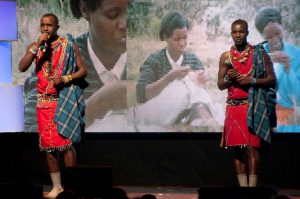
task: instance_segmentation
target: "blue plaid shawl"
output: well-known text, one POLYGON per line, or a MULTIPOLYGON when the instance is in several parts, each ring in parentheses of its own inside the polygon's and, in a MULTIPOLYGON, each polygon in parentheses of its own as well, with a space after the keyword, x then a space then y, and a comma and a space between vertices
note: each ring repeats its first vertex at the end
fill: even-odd
MULTIPOLYGON (((248 113, 247 124, 250 130, 267 142, 271 143, 271 128, 276 126, 276 114, 275 110, 276 100, 276 90, 273 88, 267 87, 269 88, 254 86, 249 87, 248 100, 249 104, 248 113)), ((253 61, 254 69, 252 73, 252 77, 257 78, 262 78, 267 76, 265 65, 265 61, 263 56, 264 50, 261 44, 257 44, 255 48, 253 55, 253 61)))
MULTIPOLYGON (((76 85, 71 84, 68 86, 64 86, 59 92, 59 98, 55 116, 55 121, 57 125, 58 132, 65 137, 70 139, 73 143, 77 143, 81 141, 84 131, 85 124, 84 123, 84 115, 85 105, 83 97, 83 90, 76 85)), ((68 42, 65 51, 66 55, 65 59, 65 63, 62 75, 71 74, 76 71, 76 60, 75 51, 73 45, 73 39, 71 35, 68 35, 68 42)))

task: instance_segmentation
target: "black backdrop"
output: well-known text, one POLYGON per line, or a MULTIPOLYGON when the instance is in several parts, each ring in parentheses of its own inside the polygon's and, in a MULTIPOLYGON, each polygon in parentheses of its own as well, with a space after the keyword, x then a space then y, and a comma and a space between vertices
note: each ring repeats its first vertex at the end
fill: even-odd
MULTIPOLYGON (((97 166, 112 166, 113 178, 114 185, 181 186, 191 186, 195 187, 208 186, 236 186, 237 184, 232 162, 232 151, 227 149, 219 149, 219 142, 220 134, 216 133, 203 133, 199 134, 187 133, 176 133, 168 134, 164 133, 134 134, 126 134, 122 133, 116 134, 100 134, 87 134, 85 142, 77 151, 78 161, 78 165, 97 166)), ((38 134, 34 133, 0 133, 0 148, 1 158, 0 171, 2 171, 0 177, 1 182, 15 182, 23 181, 38 184, 49 184, 50 180, 44 155, 38 148, 38 134)), ((262 152, 261 161, 261 165, 259 171, 259 186, 271 186, 281 188, 300 188, 300 134, 275 134, 273 137, 273 143, 271 147, 265 147, 262 152)))

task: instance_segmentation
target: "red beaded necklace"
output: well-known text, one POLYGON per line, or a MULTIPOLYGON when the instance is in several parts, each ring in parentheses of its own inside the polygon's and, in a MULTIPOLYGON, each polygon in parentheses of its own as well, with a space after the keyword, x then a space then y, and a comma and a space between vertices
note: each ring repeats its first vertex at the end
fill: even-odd
POLYGON ((246 62, 250 54, 251 46, 248 44, 244 51, 240 52, 234 47, 236 46, 232 46, 230 52, 230 58, 243 64, 246 62))
MULTIPOLYGON (((233 61, 237 61, 241 64, 245 65, 247 61, 249 56, 251 53, 251 49, 252 49, 251 45, 248 44, 245 49, 245 50, 240 53, 236 48, 235 46, 232 46, 229 53, 229 60, 231 65, 236 69, 236 67, 234 65, 233 61)), ((247 76, 251 74, 253 70, 253 65, 248 72, 244 74, 239 73, 244 76, 247 76)))
MULTIPOLYGON (((56 58, 57 60, 56 50, 57 52, 58 48, 62 41, 61 42, 60 37, 58 37, 55 41, 51 43, 51 47, 53 50, 53 56, 56 56, 51 58, 51 61, 46 61, 46 62, 42 67, 44 74, 45 78, 48 79, 50 75, 53 71, 53 66, 54 68, 53 63, 56 58)), ((57 68, 55 72, 56 75, 57 71, 60 68, 57 68)))

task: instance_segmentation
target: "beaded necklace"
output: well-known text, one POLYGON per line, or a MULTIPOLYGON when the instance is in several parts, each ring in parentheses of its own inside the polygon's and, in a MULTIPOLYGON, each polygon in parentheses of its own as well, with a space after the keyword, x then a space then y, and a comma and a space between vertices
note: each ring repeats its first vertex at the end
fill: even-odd
MULTIPOLYGON (((53 64, 55 57, 54 59, 54 54, 55 56, 57 49, 58 51, 59 44, 61 43, 60 41, 60 37, 59 37, 51 44, 52 50, 53 48, 52 54, 51 61, 46 61, 46 62, 42 67, 42 69, 44 73, 45 78, 48 79, 49 79, 49 77, 53 71, 54 66, 53 64)), ((56 73, 58 69, 58 67, 55 72, 55 75, 56 73)))
POLYGON ((247 60, 250 54, 251 47, 250 45, 246 45, 248 46, 240 53, 233 45, 230 51, 230 55, 232 58, 232 59, 241 63, 245 63, 247 60))
POLYGON ((53 65, 51 60, 51 62, 47 61, 46 62, 45 67, 43 64, 42 69, 44 73, 44 75, 48 80, 50 73, 51 75, 51 73, 53 69, 53 65))
POLYGON ((251 52, 252 46, 248 44, 244 51, 243 50, 240 54, 238 51, 235 47, 236 46, 232 46, 229 53, 229 57, 230 63, 237 72, 244 76, 246 76, 250 75, 253 70, 253 66, 251 66, 250 70, 245 74, 241 74, 237 69, 233 62, 236 61, 237 61, 242 64, 245 65, 251 52))
MULTIPOLYGON (((42 67, 43 71, 46 78, 49 80, 49 74, 53 73, 54 77, 56 75, 59 70, 63 65, 63 61, 65 57, 65 51, 66 47, 65 47, 67 43, 67 40, 60 39, 60 37, 58 37, 58 39, 54 42, 51 45, 51 46, 53 49, 53 55, 57 55, 56 54, 56 50, 57 51, 59 46, 62 45, 63 45, 62 52, 58 55, 59 61, 56 68, 54 72, 52 70, 53 70, 53 64, 52 62, 54 62, 55 58, 56 57, 52 56, 51 61, 51 62, 47 61, 45 68, 45 70, 43 66, 42 67), (49 67, 49 70, 51 69, 51 71, 49 71, 47 71, 47 67, 49 67), (49 65, 47 64, 51 65, 52 66, 47 66, 49 65)), ((47 94, 49 89, 53 86, 53 81, 50 80, 46 88, 45 93, 42 94, 46 95, 47 94)))

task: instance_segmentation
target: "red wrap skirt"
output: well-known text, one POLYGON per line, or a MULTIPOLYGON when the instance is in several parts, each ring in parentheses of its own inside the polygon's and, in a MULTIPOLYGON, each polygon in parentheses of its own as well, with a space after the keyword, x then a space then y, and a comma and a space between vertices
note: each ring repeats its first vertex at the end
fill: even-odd
POLYGON ((260 138, 256 135, 250 133, 248 129, 247 122, 247 116, 248 104, 244 104, 240 105, 227 105, 226 110, 226 114, 224 127, 225 139, 225 146, 230 147, 239 146, 243 147, 244 146, 260 147, 260 138))
POLYGON ((74 148, 73 147, 72 142, 68 139, 59 134, 57 130, 57 125, 54 121, 55 111, 56 111, 57 101, 38 101, 37 104, 37 110, 38 130, 40 139, 39 140, 39 144, 41 151, 53 152, 54 151, 62 151, 66 150, 74 148))

